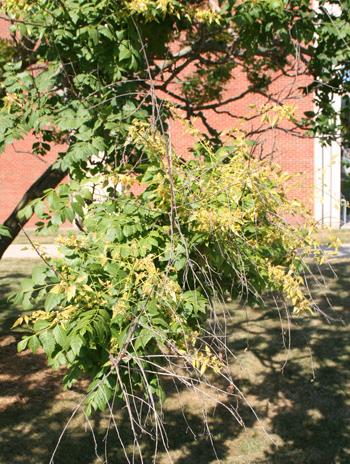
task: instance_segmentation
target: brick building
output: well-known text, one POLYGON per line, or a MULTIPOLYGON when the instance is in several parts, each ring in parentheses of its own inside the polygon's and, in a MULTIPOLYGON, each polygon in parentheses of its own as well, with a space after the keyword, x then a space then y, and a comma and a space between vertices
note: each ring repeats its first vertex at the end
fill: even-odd
MULTIPOLYGON (((327 148, 322 147, 317 139, 308 138, 298 130, 294 130, 291 123, 283 123, 282 126, 267 130, 260 117, 256 115, 257 110, 269 101, 277 101, 294 105, 298 116, 303 116, 305 111, 313 110, 312 95, 303 95, 299 88, 307 83, 307 78, 298 67, 292 65, 287 75, 283 73, 273 75, 273 82, 269 91, 269 99, 260 93, 244 93, 248 87, 248 82, 243 72, 237 71, 230 82, 226 85, 222 101, 216 109, 208 108, 203 111, 208 124, 214 128, 221 131, 234 127, 243 128, 252 134, 252 138, 258 140, 262 156, 271 156, 286 171, 295 175, 291 194, 303 202, 321 224, 329 225, 335 228, 340 227, 341 183, 341 148, 335 144, 327 148), (236 100, 236 96, 242 93, 246 95, 236 100)), ((29 186, 40 176, 55 158, 57 150, 44 158, 31 153, 33 137, 29 135, 24 140, 13 143, 0 157, 0 222, 3 222, 13 209, 29 186)), ((186 153, 191 141, 180 124, 175 121, 172 125, 172 142, 179 152, 186 153)), ((8 23, 0 19, 0 37, 8 39, 8 23)), ((28 227, 33 227, 35 220, 29 222, 28 227)))

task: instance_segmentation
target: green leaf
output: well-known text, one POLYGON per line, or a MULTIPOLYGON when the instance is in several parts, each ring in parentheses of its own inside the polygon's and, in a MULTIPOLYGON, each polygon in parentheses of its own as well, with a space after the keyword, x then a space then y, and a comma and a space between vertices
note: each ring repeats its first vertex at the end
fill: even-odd
POLYGON ((38 337, 36 335, 32 335, 29 340, 28 347, 33 353, 37 353, 36 352, 40 346, 40 342, 38 337))
POLYGON ((0 225, 0 236, 4 236, 9 238, 13 238, 12 237, 10 230, 6 227, 2 225, 0 225))
POLYGON ((161 326, 165 328, 166 329, 168 328, 168 324, 163 318, 159 317, 156 317, 152 319, 152 323, 155 325, 161 326))
POLYGON ((62 295, 49 292, 47 296, 45 302, 45 309, 46 311, 50 311, 56 307, 57 307, 60 302, 62 301, 63 297, 62 295))
POLYGON ((48 195, 47 198, 50 208, 54 209, 52 210, 56 210, 60 209, 61 205, 61 201, 58 195, 55 191, 51 191, 48 195))
POLYGON ((74 335, 70 340, 70 345, 72 350, 76 357, 77 356, 78 356, 80 352, 80 350, 83 344, 83 340, 82 339, 79 335, 74 335))
POLYGON ((17 348, 18 352, 20 352, 24 351, 27 347, 29 341, 29 337, 25 337, 18 343, 17 348))
POLYGON ((83 202, 79 201, 73 201, 71 205, 72 207, 72 209, 78 216, 83 217, 84 215, 83 206, 83 202))
POLYGON ((129 59, 132 55, 131 51, 130 50, 126 45, 122 43, 119 47, 119 60, 121 61, 129 59))
POLYGON ((37 266, 39 267, 35 267, 32 273, 32 279, 34 284, 37 285, 45 285, 46 273, 47 268, 43 266, 37 266))
POLYGON ((64 366, 67 365, 67 359, 64 353, 62 352, 58 352, 56 356, 54 357, 53 361, 53 365, 54 369, 58 369, 60 366, 64 366))
POLYGON ((67 335, 64 329, 60 325, 56 325, 54 329, 53 328, 53 333, 56 341, 63 349, 67 349, 69 346, 69 341, 67 337, 67 335))
POLYGON ((137 212, 138 208, 138 206, 133 203, 130 203, 130 202, 126 204, 124 208, 124 213, 129 216, 130 216, 137 212))
POLYGON ((53 77, 57 71, 57 67, 52 67, 49 70, 41 72, 36 76, 35 80, 35 84, 38 91, 41 92, 47 91, 52 85, 53 81, 53 77))
POLYGON ((27 279, 23 279, 21 283, 22 291, 25 292, 31 292, 33 291, 33 287, 34 285, 32 279, 28 278, 27 279))
POLYGON ((73 351, 72 350, 68 350, 70 351, 67 351, 66 356, 67 360, 72 364, 75 360, 75 355, 73 351))
POLYGON ((40 319, 36 321, 33 328, 34 328, 35 332, 39 332, 47 328, 51 325, 50 321, 46 320, 40 320, 40 319))
POLYGON ((99 40, 99 35, 97 29, 94 27, 90 26, 89 28, 88 26, 88 32, 89 36, 92 40, 94 45, 96 46, 98 44, 99 40))
POLYGON ((51 331, 46 330, 39 335, 39 338, 43 348, 43 349, 49 358, 52 354, 55 349, 56 344, 55 339, 51 331))
POLYGON ((120 246, 120 254, 122 258, 128 258, 130 255, 130 247, 126 244, 124 244, 120 246))
POLYGON ((65 208, 63 211, 66 221, 67 219, 70 223, 74 223, 73 222, 75 218, 74 210, 70 208, 65 208))
POLYGON ((174 262, 174 266, 177 271, 179 271, 183 269, 186 265, 187 261, 187 258, 185 256, 181 256, 181 257, 176 258, 174 262))
POLYGON ((125 225, 123 228, 123 233, 125 237, 128 237, 134 234, 135 230, 134 226, 132 225, 125 225))
POLYGON ((33 306, 31 302, 31 294, 29 293, 25 293, 23 297, 22 304, 22 309, 25 310, 29 310, 33 309, 33 306))
POLYGON ((19 211, 18 215, 20 219, 24 218, 25 219, 30 219, 33 213, 33 210, 31 205, 27 205, 27 206, 19 211))
POLYGON ((149 329, 143 328, 140 333, 137 337, 135 344, 135 348, 137 351, 140 347, 145 348, 146 348, 147 344, 155 337, 155 331, 149 329))

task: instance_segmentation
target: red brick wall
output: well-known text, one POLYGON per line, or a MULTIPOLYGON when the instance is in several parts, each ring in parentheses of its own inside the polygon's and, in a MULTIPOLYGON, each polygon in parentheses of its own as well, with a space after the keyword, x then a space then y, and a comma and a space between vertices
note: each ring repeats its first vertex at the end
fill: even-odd
POLYGON ((9 40, 11 39, 11 35, 9 29, 9 21, 8 21, 2 17, 0 19, 0 38, 4 40, 9 40))

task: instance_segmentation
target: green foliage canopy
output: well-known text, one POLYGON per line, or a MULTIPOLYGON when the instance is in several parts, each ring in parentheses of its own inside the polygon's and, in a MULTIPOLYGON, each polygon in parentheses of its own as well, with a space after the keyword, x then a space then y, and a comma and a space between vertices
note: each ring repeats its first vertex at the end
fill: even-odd
POLYGON ((334 92, 345 92, 349 83, 344 78, 348 64, 348 49, 342 45, 349 13, 347 2, 341 2, 341 16, 311 9, 309 0, 256 0, 220 2, 214 7, 196 1, 162 0, 28 0, 3 2, 18 41, 16 57, 4 66, 2 107, 0 111, 0 149, 32 131, 40 140, 32 147, 35 153, 46 154, 53 143, 65 144, 56 165, 69 172, 71 181, 55 191, 46 191, 42 199, 27 206, 21 213, 29 217, 35 212, 42 220, 38 227, 47 231, 54 230, 65 221, 82 223, 83 234, 62 240, 61 258, 47 260, 47 266, 35 269, 32 279, 23 282, 23 290, 16 300, 35 312, 20 319, 16 324, 26 324, 33 334, 20 341, 19 349, 43 347, 52 367, 67 366, 66 386, 86 375, 90 380, 87 410, 104 409, 113 398, 128 403, 135 392, 150 401, 162 397, 160 378, 170 370, 175 377, 174 357, 190 374, 201 378, 209 368, 227 377, 218 342, 212 343, 207 323, 215 316, 214 299, 241 298, 261 303, 265 290, 280 291, 293 305, 297 314, 313 310, 302 286, 305 255, 318 252, 309 230, 295 229, 282 218, 299 210, 287 199, 283 185, 286 179, 277 169, 255 161, 250 155, 252 146, 238 130, 227 146, 198 134, 192 161, 185 163, 173 152, 167 133, 167 123, 174 106, 158 98, 157 91, 174 98, 189 116, 200 112, 213 100, 220 101, 221 91, 238 62, 243 64, 253 88, 260 89, 269 85, 269 70, 283 69, 290 55, 298 49, 315 79, 313 84, 321 110, 315 126, 324 130, 334 92), (193 74, 182 86, 182 93, 174 96, 168 85, 176 80, 184 64, 195 64, 193 74), (132 195, 132 187, 137 181, 146 186, 140 196, 132 195), (175 53, 171 45, 181 43, 180 51, 175 53), (341 23, 343 38, 335 36, 341 23))

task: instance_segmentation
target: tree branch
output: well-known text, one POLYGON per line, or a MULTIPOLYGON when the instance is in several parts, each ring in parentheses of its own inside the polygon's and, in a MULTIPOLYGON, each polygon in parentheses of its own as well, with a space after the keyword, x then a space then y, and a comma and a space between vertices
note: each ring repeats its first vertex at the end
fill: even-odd
POLYGON ((30 187, 23 196, 15 208, 3 224, 10 231, 11 237, 4 236, 0 236, 0 259, 1 259, 6 250, 19 233, 24 225, 28 222, 29 218, 19 218, 18 213, 30 202, 41 197, 46 189, 55 188, 64 178, 67 174, 67 172, 56 168, 55 169, 53 163, 30 187))

